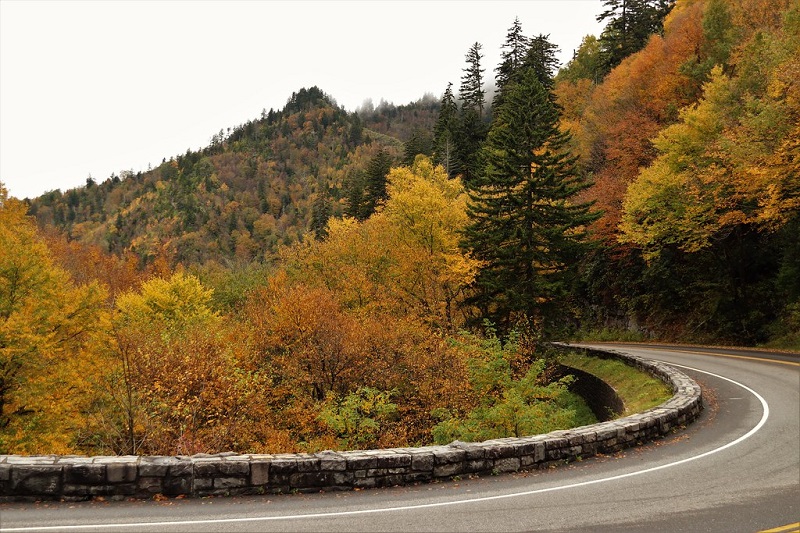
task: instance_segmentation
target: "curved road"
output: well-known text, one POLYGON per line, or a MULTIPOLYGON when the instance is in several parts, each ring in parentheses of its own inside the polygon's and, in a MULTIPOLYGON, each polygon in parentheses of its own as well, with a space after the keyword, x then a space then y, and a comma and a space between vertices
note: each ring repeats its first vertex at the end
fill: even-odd
POLYGON ((698 421, 668 438, 610 457, 599 457, 548 470, 389 489, 321 494, 156 501, 14 504, 0 504, 0 531, 495 531, 664 531, 711 532, 800 531, 800 412, 800 360, 796 356, 732 350, 638 345, 603 345, 676 365, 703 386, 706 408, 698 421))

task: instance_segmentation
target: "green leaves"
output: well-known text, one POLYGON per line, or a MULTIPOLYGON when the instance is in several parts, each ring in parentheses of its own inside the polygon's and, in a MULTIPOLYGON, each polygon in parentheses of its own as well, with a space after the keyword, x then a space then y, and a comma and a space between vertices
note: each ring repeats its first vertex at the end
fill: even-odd
MULTIPOLYGON (((592 423, 593 419, 581 405, 582 401, 569 392, 568 387, 572 380, 571 375, 549 384, 546 376, 547 363, 545 359, 537 359, 530 363, 524 362, 517 338, 512 334, 504 345, 495 337, 491 335, 480 343, 480 348, 474 352, 468 362, 471 391, 477 399, 477 405, 463 416, 441 409, 432 414, 441 421, 433 428, 434 441, 438 444, 446 444, 456 439, 471 442, 514 436, 518 437, 546 433, 550 431, 592 423)), ((467 343, 477 344, 477 338, 468 338, 467 343)))

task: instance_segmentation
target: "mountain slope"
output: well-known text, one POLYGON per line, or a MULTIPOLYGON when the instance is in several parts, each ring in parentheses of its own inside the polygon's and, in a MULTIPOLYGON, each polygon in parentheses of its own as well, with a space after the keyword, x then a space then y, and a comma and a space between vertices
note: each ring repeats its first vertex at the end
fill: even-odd
POLYGON ((262 260, 273 256, 279 245, 296 241, 332 216, 340 215, 346 204, 345 189, 365 168, 381 148, 398 161, 409 134, 417 127, 428 128, 437 106, 429 101, 398 107, 388 105, 360 114, 346 112, 316 87, 295 92, 281 111, 270 110, 255 120, 214 136, 209 147, 164 161, 156 168, 143 173, 124 173, 97 184, 89 180, 85 187, 48 193, 31 201, 30 212, 43 225, 51 225, 80 242, 99 245, 111 252, 134 251, 144 264, 161 255, 173 263, 201 263, 210 260, 262 260))

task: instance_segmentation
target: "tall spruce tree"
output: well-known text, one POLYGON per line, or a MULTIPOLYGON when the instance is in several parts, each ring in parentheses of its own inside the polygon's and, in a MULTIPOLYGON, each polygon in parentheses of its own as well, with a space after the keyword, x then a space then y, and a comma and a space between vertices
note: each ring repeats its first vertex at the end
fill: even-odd
POLYGON ((476 41, 470 48, 466 56, 467 66, 463 71, 462 80, 459 93, 461 104, 459 119, 460 129, 456 144, 457 157, 460 163, 462 179, 466 183, 472 179, 478 170, 478 152, 485 138, 487 129, 483 117, 485 102, 485 92, 483 88, 483 74, 484 70, 481 66, 481 61, 483 57, 481 53, 482 45, 476 41))
POLYGON ((376 153, 370 160, 365 170, 353 173, 345 179, 344 187, 345 191, 346 205, 343 211, 346 216, 352 217, 360 221, 367 220, 388 197, 386 187, 386 178, 394 162, 393 156, 381 146, 376 153))
POLYGON ((495 70, 495 76, 496 92, 493 101, 493 108, 497 108, 502 104, 503 90, 513 74, 520 68, 527 54, 530 40, 523 34, 521 24, 518 18, 515 18, 513 25, 508 31, 505 42, 501 47, 501 62, 495 70))
POLYGON ((442 97, 441 106, 434 130, 434 159, 436 163, 442 165, 445 169, 449 177, 455 177, 460 171, 460 167, 456 153, 456 139, 459 130, 458 119, 458 108, 452 90, 452 83, 449 83, 442 97))
POLYGON ((557 46, 549 41, 549 35, 540 34, 530 40, 529 47, 525 57, 524 64, 529 68, 533 69, 538 81, 548 93, 548 97, 555 102, 555 97, 553 93, 554 84, 554 78, 559 66, 559 62, 556 55, 559 51, 557 46))
POLYGON ((502 106, 495 110, 495 117, 481 153, 482 169, 467 185, 470 200, 468 207, 470 222, 465 231, 464 245, 485 264, 476 281, 477 292, 473 302, 481 311, 483 317, 492 320, 501 331, 508 331, 518 321, 531 321, 546 332, 551 331, 557 320, 560 299, 564 295, 568 276, 585 247, 585 226, 596 218, 587 203, 577 202, 575 195, 588 186, 578 174, 574 158, 568 152, 569 135, 559 130, 559 111, 549 91, 539 78, 549 66, 535 63, 534 53, 512 77, 505 88, 502 106))

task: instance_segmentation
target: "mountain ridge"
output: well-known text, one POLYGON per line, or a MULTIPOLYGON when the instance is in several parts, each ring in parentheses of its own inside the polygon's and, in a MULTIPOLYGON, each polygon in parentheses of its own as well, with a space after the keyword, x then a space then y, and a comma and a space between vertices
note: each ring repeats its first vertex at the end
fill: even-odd
POLYGON ((376 109, 349 113, 336 104, 335 100, 316 86, 293 93, 282 110, 262 112, 261 117, 213 136, 208 146, 170 158, 151 170, 112 176, 99 184, 89 179, 84 187, 52 191, 30 200, 30 213, 44 226, 52 226, 71 239, 98 246, 112 253, 134 252, 143 264, 165 254, 173 263, 201 263, 211 260, 263 261, 273 256, 280 245, 293 243, 326 221, 328 216, 341 216, 346 206, 346 188, 364 172, 371 158, 384 149, 395 162, 402 156, 403 145, 417 128, 431 129, 439 104, 427 96, 405 106, 382 103, 376 109), (314 216, 315 205, 326 217, 314 216))

